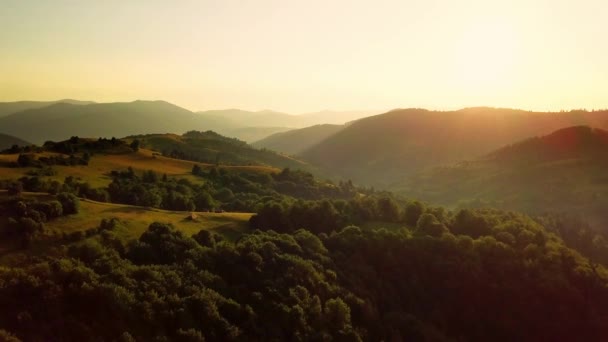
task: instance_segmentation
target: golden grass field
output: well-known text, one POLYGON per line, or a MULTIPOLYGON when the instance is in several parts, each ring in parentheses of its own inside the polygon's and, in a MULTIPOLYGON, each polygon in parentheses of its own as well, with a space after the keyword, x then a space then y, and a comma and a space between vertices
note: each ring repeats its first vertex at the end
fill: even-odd
MULTIPOLYGON (((73 176, 89 183, 94 187, 101 187, 106 186, 112 181, 108 174, 114 170, 124 170, 131 166, 137 172, 152 170, 160 174, 166 174, 170 177, 186 178, 194 182, 202 182, 201 178, 196 177, 191 174, 192 167, 196 164, 208 168, 214 165, 170 158, 161 156, 148 149, 141 149, 137 152, 124 154, 97 154, 92 156, 88 166, 53 166, 58 175, 47 178, 63 181, 66 176, 73 176)), ((18 179, 34 168, 18 168, 0 167, 0 179, 18 179)), ((247 172, 266 173, 279 172, 277 168, 262 166, 219 166, 223 168, 247 172)), ((17 161, 18 154, 0 154, 0 164, 4 164, 17 161)), ((52 153, 45 152, 36 155, 39 156, 52 155, 52 153)))
MULTIPOLYGON (((125 205, 81 200, 81 208, 78 214, 63 217, 45 224, 45 234, 29 248, 28 254, 44 255, 57 246, 52 237, 58 234, 76 232, 98 227, 102 219, 118 218, 121 222, 121 228, 116 232, 125 240, 138 238, 152 222, 170 223, 190 237, 202 229, 215 231, 228 239, 235 239, 247 229, 251 213, 197 213, 197 220, 188 219, 190 212, 179 212, 125 205)), ((148 149, 141 149, 137 152, 122 154, 97 154, 92 156, 88 166, 52 166, 58 173, 54 176, 44 176, 43 179, 52 179, 62 182, 68 175, 89 183, 92 187, 106 187, 111 181, 110 172, 114 170, 125 170, 131 166, 137 173, 149 170, 172 177, 186 178, 195 183, 200 183, 204 180, 191 174, 193 165, 197 164, 204 168, 209 168, 214 165, 163 157, 148 149)), ((5 165, 17 160, 19 154, 0 154, 0 179, 18 179, 34 168, 12 168, 5 165)), ((0 264, 6 264, 20 257, 21 253, 15 241, 3 241, 0 245, 0 264)), ((276 168, 260 166, 219 166, 231 170, 238 170, 244 172, 268 173, 279 172, 276 168)), ((53 196, 37 193, 25 193, 21 196, 43 200, 53 196)), ((7 224, 8 218, 0 216, 0 226, 7 224)), ((39 157, 52 155, 56 153, 43 152, 35 155, 39 157)), ((0 191, 0 199, 7 197, 6 191, 0 191)))
POLYGON ((170 223, 189 236, 193 235, 203 229, 212 230, 225 235, 229 237, 241 233, 246 230, 248 221, 252 215, 251 213, 214 213, 196 212, 196 220, 189 219, 191 212, 172 211, 119 204, 103 203, 87 200, 80 200, 81 207, 79 213, 75 215, 65 216, 46 224, 47 229, 66 233, 97 227, 102 219, 118 218, 127 229, 121 232, 126 239, 136 238, 143 233, 152 222, 170 223))
MULTIPOLYGON (((108 219, 115 218, 119 219, 121 224, 116 233, 125 241, 138 238, 148 227, 153 222, 169 223, 189 237, 203 229, 215 232, 232 241, 237 238, 248 229, 248 222, 253 213, 216 213, 196 212, 196 220, 189 219, 191 212, 168 211, 158 209, 118 204, 104 203, 87 200, 81 200, 79 214, 66 216, 46 223, 44 236, 38 238, 27 251, 27 255, 44 255, 54 248, 60 247, 53 241, 52 237, 64 233, 72 233, 98 227, 102 219, 108 219)), ((14 241, 3 241, 0 245, 0 265, 9 264, 22 257, 23 252, 18 248, 18 244, 14 241)), ((24 193, 23 196, 30 199, 35 198, 42 200, 49 199, 51 195, 39 193, 24 193)), ((0 191, 0 198, 7 198, 6 191, 0 191)), ((6 224, 6 220, 0 220, 0 225, 6 224)))

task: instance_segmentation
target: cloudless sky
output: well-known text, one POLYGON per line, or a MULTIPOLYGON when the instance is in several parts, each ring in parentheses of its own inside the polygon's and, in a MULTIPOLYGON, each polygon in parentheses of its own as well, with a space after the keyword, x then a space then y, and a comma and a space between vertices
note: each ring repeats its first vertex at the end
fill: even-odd
POLYGON ((197 1, 107 0, 0 0, 0 101, 72 98, 99 101, 129 101, 137 99, 163 99, 193 110, 220 108, 273 109, 297 113, 327 109, 387 109, 399 107, 422 107, 434 109, 450 109, 482 105, 540 110, 608 108, 608 0, 518 0, 504 1, 482 0, 373 0, 201 0, 197 1))

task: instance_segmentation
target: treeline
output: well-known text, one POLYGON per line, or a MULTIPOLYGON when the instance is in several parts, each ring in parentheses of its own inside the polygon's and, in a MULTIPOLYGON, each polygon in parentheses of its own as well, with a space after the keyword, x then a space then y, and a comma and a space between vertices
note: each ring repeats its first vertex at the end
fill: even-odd
MULTIPOLYGON (((608 277, 604 268, 593 264, 563 244, 559 238, 526 216, 502 211, 479 210, 446 215, 446 221, 430 219, 431 212, 423 211, 417 222, 428 228, 439 224, 443 229, 366 229, 350 226, 316 235, 301 229, 284 233, 256 231, 232 242, 204 230, 189 238, 169 225, 155 223, 134 242, 120 241, 122 225, 118 222, 104 222, 93 236, 69 247, 63 256, 0 270, 0 329, 26 341, 61 339, 71 341, 87 340, 93 337, 108 341, 209 341, 245 340, 356 341, 369 340, 448 341, 461 340, 474 341, 605 340, 608 309, 608 277)), ((289 231, 279 225, 276 230, 289 231)))
POLYGON ((310 173, 285 169, 281 172, 276 174, 241 172, 231 172, 223 168, 212 168, 206 171, 196 164, 192 169, 193 174, 204 179, 204 184, 197 184, 183 178, 178 180, 149 170, 137 175, 132 169, 112 172, 113 181, 108 187, 109 200, 115 203, 119 203, 183 211, 203 211, 217 209, 252 212, 257 210, 267 202, 278 198, 287 201, 292 201, 296 198, 314 199, 325 198, 353 198, 359 191, 349 182, 342 182, 337 185, 326 182, 317 181, 310 173))
POLYGON ((59 142, 47 141, 42 147, 32 146, 19 146, 15 145, 1 152, 5 154, 19 154, 18 158, 16 162, 7 163, 9 167, 32 167, 43 168, 58 165, 66 166, 87 165, 94 153, 125 153, 139 150, 140 141, 136 139, 129 144, 122 140, 114 138, 84 139, 74 136, 67 140, 59 142), (36 153, 53 152, 59 154, 50 154, 36 157, 36 153))
POLYGON ((362 193, 370 193, 371 190, 357 188, 349 181, 336 184, 317 180, 310 173, 298 170, 294 171, 287 168, 278 173, 240 172, 214 167, 206 170, 195 164, 191 172, 204 182, 193 182, 184 178, 177 179, 151 170, 137 173, 132 168, 122 171, 111 171, 112 182, 105 188, 94 188, 88 183, 68 175, 63 182, 43 177, 57 174, 53 167, 45 167, 31 171, 25 176, 13 181, 9 180, 0 180, 0 189, 19 189, 16 191, 43 192, 54 194, 67 191, 80 197, 103 202, 109 202, 182 211, 204 211, 217 209, 246 212, 255 212, 267 202, 276 200, 292 202, 298 199, 307 199, 314 200, 323 198, 336 199, 350 199, 362 193))
POLYGON ((135 151, 139 148, 139 141, 137 140, 130 144, 123 140, 113 137, 110 139, 101 137, 97 139, 80 138, 77 136, 72 136, 70 139, 58 142, 49 141, 45 142, 43 146, 46 151, 50 151, 64 154, 85 153, 83 152, 92 153, 98 152, 111 153, 125 153, 135 151))
POLYGON ((344 226, 374 221, 380 221, 386 223, 401 223, 414 228, 425 211, 428 217, 424 219, 434 223, 445 225, 448 219, 448 213, 442 208, 427 207, 419 201, 399 202, 386 192, 371 195, 354 197, 348 200, 328 200, 308 201, 300 200, 293 202, 276 200, 264 204, 251 219, 250 223, 253 229, 272 230, 283 232, 291 232, 302 228, 310 230, 316 233, 327 233, 344 226))
MULTIPOLYGON (((96 201, 109 202, 110 198, 106 189, 93 187, 88 183, 77 179, 72 176, 67 176, 63 183, 59 181, 51 179, 46 179, 39 176, 25 176, 15 180, 0 180, 0 189, 6 189, 9 193, 14 195, 19 194, 24 191, 29 192, 44 192, 52 195, 56 195, 62 192, 73 194, 81 198, 88 198, 96 201)), ((42 170, 50 170, 43 168, 42 170)), ((50 172, 54 172, 51 168, 50 172)))
MULTIPOLYGON (((257 209, 257 214, 250 219, 251 229, 270 230, 289 233, 299 229, 306 229, 318 234, 331 232, 339 228, 351 225, 365 225, 371 222, 382 224, 393 223, 407 227, 415 233, 435 236, 439 236, 446 232, 477 237, 490 234, 496 222, 490 219, 496 213, 507 213, 514 216, 520 215, 513 212, 505 212, 492 208, 464 209, 449 212, 442 207, 429 206, 415 200, 406 201, 394 199, 390 194, 377 193, 367 196, 353 198, 349 200, 287 201, 274 200, 266 203, 257 209)), ((593 263, 608 266, 608 240, 606 233, 593 228, 581 218, 566 214, 547 213, 541 216, 534 217, 534 221, 563 240, 564 244, 581 253, 593 263)), ((504 233, 499 237, 506 242, 518 239, 517 235, 504 233)))
MULTIPOLYGON (((0 226, 0 238, 5 239, 15 238, 20 240, 23 248, 27 248, 35 236, 44 232, 45 228, 44 224, 59 217, 78 213, 80 205, 77 197, 70 193, 65 192, 59 194, 52 199, 42 200, 35 200, 18 197, 11 197, 0 203, 0 216, 7 218, 7 223, 0 226)), ((11 192, 14 195, 19 193, 11 192)))

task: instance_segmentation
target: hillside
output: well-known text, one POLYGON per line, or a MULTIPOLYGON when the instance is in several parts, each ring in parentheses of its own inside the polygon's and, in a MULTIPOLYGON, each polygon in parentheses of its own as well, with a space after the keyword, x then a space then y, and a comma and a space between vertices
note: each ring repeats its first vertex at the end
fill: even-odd
MULTIPOLYGON (((129 205, 98 202, 84 199, 80 201, 80 208, 78 214, 61 217, 45 224, 46 231, 30 249, 28 254, 42 255, 49 252, 49 248, 57 247, 53 238, 57 236, 84 233, 88 230, 97 228, 102 220, 118 219, 120 223, 116 233, 122 240, 135 239, 144 232, 152 222, 161 222, 171 224, 177 229, 189 236, 193 235, 204 229, 221 235, 229 239, 240 235, 249 228, 247 222, 253 214, 247 213, 221 213, 195 212, 196 220, 187 219, 193 214, 189 211, 173 211, 129 205)), ((13 245, 13 241, 5 239, 0 241, 0 265, 10 264, 24 255, 24 251, 13 245)), ((54 198, 48 194, 38 193, 23 193, 23 198, 30 200, 43 201, 54 198)), ((0 190, 0 204, 9 199, 5 190, 0 190)), ((6 222, 0 217, 0 232, 5 229, 6 222)))
POLYGON ((0 132, 16 135, 40 145, 47 140, 60 140, 70 136, 97 137, 123 137, 128 135, 148 133, 181 133, 194 129, 206 129, 205 119, 198 115, 185 109, 163 101, 135 101, 127 103, 98 103, 86 105, 76 105, 61 103, 42 108, 26 110, 0 118, 0 132))
POLYGON ((576 126, 562 129, 545 136, 532 138, 500 149, 490 154, 487 158, 499 162, 507 163, 512 162, 528 163, 531 162, 550 161, 580 158, 599 160, 604 160, 608 158, 608 131, 600 129, 596 129, 586 126, 576 126))
POLYGON ((202 132, 192 131, 183 135, 159 134, 142 135, 129 137, 130 141, 136 139, 140 141, 142 146, 159 152, 166 156, 180 159, 196 161, 210 164, 227 165, 237 165, 268 166, 280 168, 290 167, 296 169, 310 169, 311 166, 301 161, 269 151, 259 150, 235 138, 227 138, 212 131, 202 132))
POLYGON ((68 99, 61 99, 63 100, 51 101, 27 101, 5 102, 0 102, 0 118, 11 114, 30 109, 34 109, 46 107, 55 104, 60 103, 64 103, 76 105, 83 105, 95 103, 90 101, 83 101, 68 99))
POLYGON ((608 131, 586 127, 572 127, 557 131, 545 136, 532 138, 495 151, 482 158, 447 166, 439 167, 418 174, 393 188, 409 196, 448 206, 489 206, 538 214, 546 212, 559 212, 580 215, 598 227, 608 225, 608 214, 605 209, 608 204, 608 178, 605 171, 608 166, 608 131))
MULTIPOLYGON (((58 336, 79 342, 95 335, 105 340, 152 340, 162 335, 167 340, 291 340, 296 334, 304 340, 317 340, 321 331, 326 340, 402 340, 402 336, 431 340, 490 340, 497 335, 509 340, 603 340, 607 313, 608 243, 598 234, 565 224, 558 217, 548 216, 546 224, 521 214, 491 209, 448 211, 389 193, 357 188, 350 182, 331 183, 315 179, 311 174, 287 169, 265 173, 266 168, 249 166, 219 167, 163 157, 134 143, 134 137, 125 140, 72 138, 62 142, 44 144, 42 152, 23 152, 18 165, 33 154, 45 158, 80 158, 89 153, 88 165, 29 167, 0 167, 1 171, 30 173, 22 178, 0 174, 0 202, 0 304, 0 338, 14 335, 25 341, 46 341, 58 336), (107 177, 107 182, 95 185, 87 181, 107 177), (68 177, 73 170, 82 171, 82 177, 68 177)), ((165 134, 136 137, 142 145, 200 148, 249 147, 245 143, 210 132, 190 132, 182 136, 165 134)), ((19 155, 0 155, 4 159, 19 155)))
POLYGON ((246 142, 251 143, 258 141, 271 135, 292 130, 291 128, 285 127, 240 127, 221 130, 222 129, 214 129, 212 125, 211 130, 215 131, 225 136, 237 138, 246 142))
POLYGON ((336 125, 324 124, 322 125, 317 125, 295 130, 273 134, 261 140, 251 143, 254 147, 270 149, 271 150, 286 153, 290 155, 295 155, 317 144, 341 130, 345 126, 341 125, 336 125))
POLYGON ((590 112, 579 111, 555 113, 530 112, 517 110, 487 108, 483 107, 444 112, 419 109, 410 109, 396 110, 356 121, 344 129, 305 151, 299 154, 302 158, 337 176, 350 178, 357 182, 379 186, 386 186, 396 181, 405 179, 408 175, 425 168, 477 157, 488 153, 507 144, 533 136, 547 134, 558 129, 576 125, 588 125, 601 128, 608 128, 608 111, 590 112))
MULTIPOLYGON (((141 149, 137 152, 122 154, 97 154, 92 157, 87 166, 81 165, 73 166, 53 165, 57 173, 47 178, 62 182, 68 175, 84 181, 95 187, 106 186, 112 181, 110 173, 115 170, 124 170, 130 167, 139 172, 151 170, 160 174, 166 174, 170 177, 186 178, 192 180, 196 179, 191 173, 193 166, 198 165, 209 168, 214 165, 170 158, 169 158, 147 149, 141 149)), ((12 163, 16 163, 19 154, 0 154, 0 179, 17 179, 31 172, 35 172, 39 169, 35 167, 6 167, 12 163)), ((233 166, 223 164, 220 168, 242 172, 265 173, 277 172, 280 170, 270 167, 241 165, 233 166)), ((46 152, 32 154, 37 158, 48 156, 53 153, 46 152)))
POLYGON ((299 115, 294 115, 266 110, 254 112, 235 109, 205 111, 196 113, 164 101, 138 101, 119 103, 99 103, 73 100, 45 101, 28 101, 0 103, 0 133, 21 137, 26 140, 39 145, 49 140, 60 140, 70 136, 79 136, 92 137, 109 136, 122 137, 130 135, 157 133, 169 133, 180 134, 192 130, 212 130, 226 136, 234 137, 249 142, 257 141, 276 133, 322 123, 343 123, 370 113, 362 111, 348 112, 322 112, 299 115))
POLYGON ((30 143, 16 137, 4 134, 0 134, 0 151, 6 149, 7 149, 14 145, 24 146, 25 145, 30 145, 30 143))
POLYGON ((202 111, 198 113, 213 120, 219 126, 220 124, 228 127, 238 125, 249 127, 282 127, 301 128, 321 124, 342 124, 374 114, 378 112, 370 111, 325 111, 301 114, 297 115, 267 110, 259 111, 247 111, 236 109, 227 109, 225 110, 216 110, 202 111))

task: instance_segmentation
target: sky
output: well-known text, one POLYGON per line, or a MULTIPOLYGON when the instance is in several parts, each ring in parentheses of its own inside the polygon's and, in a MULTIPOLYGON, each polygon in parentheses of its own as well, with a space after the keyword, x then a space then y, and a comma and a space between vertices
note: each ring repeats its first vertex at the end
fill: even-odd
POLYGON ((192 110, 239 108, 251 110, 270 109, 296 113, 324 110, 372 110, 413 107, 436 109, 454 109, 473 106, 507 107, 534 110, 591 109, 608 108, 608 0, 461 0, 366 0, 201 0, 197 1, 111 0, 0 0, 0 101, 76 99, 104 102, 162 99, 192 110))

